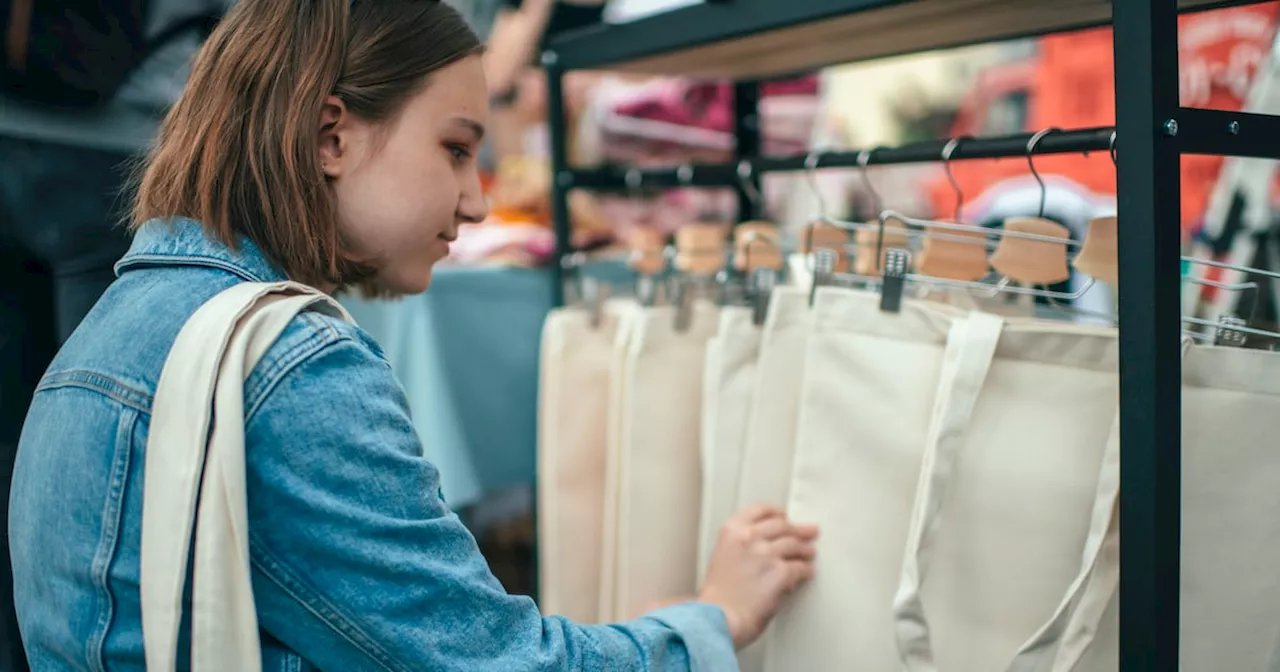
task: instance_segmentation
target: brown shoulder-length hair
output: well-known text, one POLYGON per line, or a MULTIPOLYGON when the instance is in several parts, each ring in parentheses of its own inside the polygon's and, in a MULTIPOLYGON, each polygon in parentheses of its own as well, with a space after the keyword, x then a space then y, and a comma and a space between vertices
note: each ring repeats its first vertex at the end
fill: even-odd
POLYGON ((346 286, 367 280, 373 270, 353 259, 339 230, 333 194, 319 166, 319 120, 326 97, 336 94, 354 115, 372 122, 388 122, 427 82, 429 73, 482 49, 478 38, 454 9, 439 0, 240 0, 219 24, 196 57, 187 88, 163 121, 159 136, 139 174, 132 220, 134 229, 152 218, 187 217, 201 221, 211 235, 234 247, 238 236, 246 236, 292 279, 317 286, 346 286))

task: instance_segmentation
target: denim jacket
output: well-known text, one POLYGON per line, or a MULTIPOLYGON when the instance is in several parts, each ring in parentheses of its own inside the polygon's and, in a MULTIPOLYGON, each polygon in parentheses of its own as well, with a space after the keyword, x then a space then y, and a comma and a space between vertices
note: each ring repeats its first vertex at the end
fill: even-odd
MULTIPOLYGON (((410 420, 405 397, 375 341, 356 327, 315 312, 298 315, 244 383, 249 527, 253 587, 261 626, 264 670, 503 672, 546 670, 620 671, 737 670, 722 611, 707 604, 691 603, 670 607, 622 625, 582 626, 558 617, 542 617, 531 598, 508 595, 490 572, 473 538, 440 496, 437 470, 426 461, 410 420)), ((240 281, 281 281, 283 275, 247 240, 232 249, 205 236, 196 221, 147 223, 117 267, 118 278, 60 351, 38 388, 23 431, 10 499, 10 536, 18 615, 33 670, 145 670, 139 594, 139 561, 144 459, 152 397, 167 354, 183 323, 209 298, 240 281)), ((188 620, 180 642, 179 660, 186 666, 188 620)))

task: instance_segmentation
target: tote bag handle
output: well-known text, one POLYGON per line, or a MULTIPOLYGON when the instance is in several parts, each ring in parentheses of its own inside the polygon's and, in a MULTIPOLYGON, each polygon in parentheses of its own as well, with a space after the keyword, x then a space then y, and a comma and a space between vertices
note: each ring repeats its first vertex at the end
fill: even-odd
MULTIPOLYGON (((943 372, 944 391, 935 410, 934 425, 924 461, 899 587, 894 606, 895 627, 901 659, 907 672, 936 672, 937 668, 920 590, 932 549, 931 538, 939 523, 940 504, 963 434, 991 360, 982 361, 989 351, 994 357, 993 322, 980 322, 971 327, 953 326, 952 336, 960 337, 955 349, 957 365, 943 372), (969 347, 968 341, 977 338, 978 348, 969 347)), ((1021 646, 1006 669, 1010 672, 1032 672, 1043 668, 1044 661, 1052 659, 1052 672, 1070 672, 1094 640, 1119 581, 1119 527, 1117 503, 1119 486, 1119 420, 1118 407, 1103 456, 1080 569, 1050 618, 1021 646)), ((948 351, 954 344, 949 336, 948 351)))
POLYGON ((933 544, 940 521, 940 509, 976 403, 993 360, 1004 322, 1000 317, 976 311, 953 322, 948 335, 939 386, 922 463, 893 612, 899 654, 906 672, 936 672, 930 632, 920 591, 933 554, 933 544))
MULTIPOLYGON (((1118 499, 1120 480, 1120 417, 1118 407, 1104 455, 1089 533, 1084 554, 1082 572, 1072 584, 1054 616, 1021 649, 1010 667, 1011 672, 1033 671, 1044 656, 1040 651, 1052 646, 1054 640, 1060 641, 1053 659, 1052 672, 1071 672, 1093 641, 1106 611, 1118 588, 1120 576, 1119 547, 1120 543, 1118 499), (1062 616, 1071 602, 1078 602, 1068 617, 1062 616)), ((1190 337, 1182 340, 1181 357, 1185 358, 1192 344, 1190 337)))
POLYGON ((182 328, 166 360, 154 398, 145 458, 140 588, 146 667, 156 672, 174 671, 190 542, 195 537, 192 608, 191 669, 195 672, 224 670, 261 671, 257 618, 250 580, 244 446, 244 380, 297 313, 317 308, 353 323, 346 311, 329 297, 303 284, 287 283, 241 283, 216 295, 197 310, 182 328))

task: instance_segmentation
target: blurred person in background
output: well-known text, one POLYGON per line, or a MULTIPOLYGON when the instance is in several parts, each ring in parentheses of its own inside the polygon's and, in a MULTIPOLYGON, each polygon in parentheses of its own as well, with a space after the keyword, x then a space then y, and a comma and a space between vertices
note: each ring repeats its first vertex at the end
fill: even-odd
POLYGON ((560 33, 600 23, 603 18, 604 0, 502 0, 504 7, 497 15, 489 38, 485 60, 485 70, 491 98, 502 100, 511 96, 520 76, 532 65, 536 65, 549 40, 560 33))
MULTIPOLYGON (((543 155, 547 154, 546 109, 546 80, 540 65, 541 54, 551 39, 560 33, 602 23, 605 0, 500 0, 502 7, 497 13, 487 42, 484 66, 490 99, 493 124, 488 151, 492 152, 492 158, 486 157, 495 166, 505 157, 515 155, 543 155)), ((598 78, 595 73, 576 71, 566 74, 564 84, 566 109, 571 125, 598 78)))
POLYGON ((121 224, 129 203, 125 188, 130 161, 140 156, 154 137, 161 117, 183 89, 192 57, 216 20, 235 0, 0 0, 0 58, 4 67, 0 74, 0 489, 0 540, 0 670, 27 670, 14 612, 8 533, 8 494, 21 427, 38 380, 59 348, 113 280, 113 265, 128 249, 127 231, 121 224))

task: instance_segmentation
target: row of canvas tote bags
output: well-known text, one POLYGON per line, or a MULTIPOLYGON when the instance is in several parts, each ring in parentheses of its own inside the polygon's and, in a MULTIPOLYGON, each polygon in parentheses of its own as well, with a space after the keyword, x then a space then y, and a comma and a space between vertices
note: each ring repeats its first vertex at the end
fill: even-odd
MULTIPOLYGON (((755 502, 784 506, 792 520, 819 524, 817 577, 794 597, 761 640, 739 655, 743 670, 777 672, 841 670, 969 672, 1118 669, 1118 334, 1111 328, 990 314, 909 298, 897 313, 881 312, 877 294, 850 288, 774 288, 763 325, 754 324, 750 308, 697 302, 686 324, 677 325, 676 308, 611 299, 597 317, 581 306, 558 309, 547 317, 542 344, 539 477, 541 595, 543 610, 584 622, 614 622, 638 617, 655 602, 694 595, 718 528, 733 511, 755 502)), ((1280 459, 1269 439, 1280 410, 1280 354, 1187 344, 1184 349, 1182 658, 1184 670, 1268 670, 1280 635, 1280 459)))

